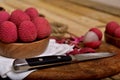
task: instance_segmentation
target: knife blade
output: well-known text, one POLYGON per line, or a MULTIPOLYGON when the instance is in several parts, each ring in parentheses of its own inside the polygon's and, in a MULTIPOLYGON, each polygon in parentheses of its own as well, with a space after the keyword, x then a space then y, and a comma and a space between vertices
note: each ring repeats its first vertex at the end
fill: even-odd
POLYGON ((91 60, 96 59, 108 57, 114 56, 116 54, 114 53, 104 52, 100 52, 98 53, 91 53, 79 54, 66 56, 60 55, 54 55, 50 56, 38 57, 32 58, 22 59, 18 59, 14 60, 13 65, 13 71, 19 73, 17 72, 22 72, 36 69, 44 67, 52 66, 57 65, 63 64, 76 62, 81 61, 91 60))

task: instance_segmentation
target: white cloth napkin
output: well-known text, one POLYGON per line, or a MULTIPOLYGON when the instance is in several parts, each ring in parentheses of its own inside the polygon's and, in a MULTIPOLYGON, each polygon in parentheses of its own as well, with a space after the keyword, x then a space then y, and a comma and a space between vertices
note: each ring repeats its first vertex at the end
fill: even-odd
MULTIPOLYGON (((25 78, 27 76, 32 72, 34 71, 34 70, 21 73, 14 73, 12 70, 12 66, 14 59, 4 57, 0 56, 0 76, 3 78, 9 77, 10 79, 15 80, 21 80, 25 78)), ((65 55, 65 53, 72 51, 74 46, 71 46, 67 44, 60 44, 56 43, 55 39, 50 39, 48 46, 45 52, 40 55, 37 56, 41 56, 56 55, 65 55)))

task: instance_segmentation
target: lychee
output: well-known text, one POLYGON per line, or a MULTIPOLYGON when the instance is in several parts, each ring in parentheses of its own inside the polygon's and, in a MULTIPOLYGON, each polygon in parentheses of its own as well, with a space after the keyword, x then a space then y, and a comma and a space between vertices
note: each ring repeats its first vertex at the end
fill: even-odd
POLYGON ((92 31, 88 31, 84 36, 83 42, 86 43, 88 42, 99 41, 99 39, 96 33, 92 31))
POLYGON ((38 11, 34 8, 30 7, 32 8, 27 8, 25 11, 25 13, 29 15, 32 21, 36 16, 37 18, 39 15, 38 11))
POLYGON ((11 13, 10 20, 10 21, 14 22, 17 26, 19 26, 21 22, 28 20, 30 20, 30 18, 26 13, 21 10, 15 10, 11 13))
POLYGON ((0 11, 0 24, 3 22, 8 20, 10 16, 8 12, 4 11, 0 11))
POLYGON ((31 42, 35 40, 37 36, 37 32, 36 27, 31 21, 23 21, 18 28, 18 32, 19 38, 22 42, 31 42))
POLYGON ((91 28, 84 36, 83 42, 86 47, 95 48, 97 48, 101 45, 102 33, 99 29, 95 28, 91 28))
POLYGON ((16 42, 17 38, 17 30, 16 25, 12 22, 8 21, 4 21, 0 26, 0 40, 5 43, 9 43, 16 42))
POLYGON ((114 33, 114 36, 118 38, 120 38, 120 27, 116 29, 114 33))
POLYGON ((88 31, 92 31, 96 33, 100 41, 102 38, 102 32, 97 28, 92 28, 88 31))
POLYGON ((119 27, 119 24, 113 21, 112 21, 108 23, 107 23, 105 32, 111 35, 114 35, 115 30, 119 27))
POLYGON ((45 18, 41 17, 36 17, 33 21, 34 25, 35 24, 37 28, 37 38, 40 39, 44 38, 50 35, 51 33, 51 28, 49 23, 45 18))

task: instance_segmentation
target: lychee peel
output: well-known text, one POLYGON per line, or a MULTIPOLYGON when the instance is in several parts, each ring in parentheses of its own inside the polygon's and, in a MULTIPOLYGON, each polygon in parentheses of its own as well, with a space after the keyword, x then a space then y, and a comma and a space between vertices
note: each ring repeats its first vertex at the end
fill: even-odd
POLYGON ((36 40, 37 35, 37 31, 35 25, 30 21, 23 21, 18 28, 18 32, 19 38, 22 42, 31 42, 35 40, 36 40))
POLYGON ((8 20, 10 16, 8 12, 4 11, 0 11, 0 24, 3 22, 8 20))
POLYGON ((81 48, 79 51, 79 53, 94 53, 96 51, 94 49, 89 47, 84 47, 86 48, 81 48))
POLYGON ((102 32, 97 28, 92 28, 88 31, 92 31, 96 33, 100 41, 102 38, 102 32))
POLYGON ((14 22, 18 27, 23 21, 30 20, 30 18, 26 13, 21 10, 15 10, 11 13, 10 20, 10 21, 14 22))
POLYGON ((12 22, 8 21, 4 21, 0 26, 0 40, 5 43, 11 43, 16 42, 17 38, 17 30, 16 25, 12 22))
POLYGON ((29 15, 32 21, 36 16, 37 18, 39 15, 38 11, 34 8, 30 7, 31 8, 27 8, 25 11, 25 13, 29 15))
POLYGON ((36 17, 33 21, 33 22, 36 26, 37 30, 37 38, 40 39, 44 38, 50 35, 51 33, 51 29, 50 25, 46 19, 42 17, 36 17))
POLYGON ((120 27, 116 29, 114 33, 114 36, 118 38, 120 38, 120 27))
POLYGON ((105 31, 107 33, 110 35, 114 36, 114 33, 117 28, 119 28, 119 24, 113 21, 112 21, 108 23, 107 23, 105 31))
POLYGON ((101 45, 101 41, 96 41, 92 42, 88 42, 83 44, 87 47, 94 48, 94 49, 99 47, 101 45))

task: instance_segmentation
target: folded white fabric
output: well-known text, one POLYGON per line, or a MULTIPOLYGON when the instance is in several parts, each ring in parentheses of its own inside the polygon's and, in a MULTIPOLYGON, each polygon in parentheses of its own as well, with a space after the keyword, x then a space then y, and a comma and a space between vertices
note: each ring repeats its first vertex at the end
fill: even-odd
MULTIPOLYGON (((27 76, 32 72, 34 71, 34 70, 21 73, 14 73, 12 70, 12 66, 14 59, 4 57, 0 56, 0 74, 2 78, 4 78, 8 77, 13 80, 21 80, 25 78, 27 76)), ((71 46, 67 44, 60 44, 56 43, 55 39, 50 39, 48 46, 45 52, 37 56, 41 56, 56 55, 66 55, 64 54, 73 50, 73 46, 71 46)))

